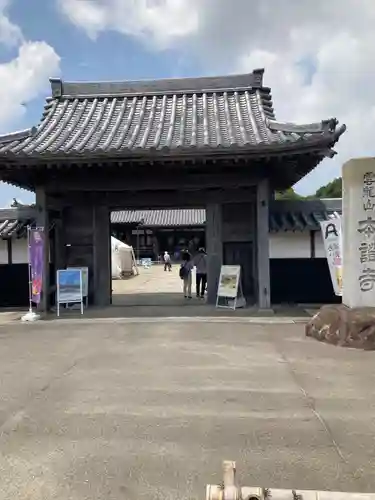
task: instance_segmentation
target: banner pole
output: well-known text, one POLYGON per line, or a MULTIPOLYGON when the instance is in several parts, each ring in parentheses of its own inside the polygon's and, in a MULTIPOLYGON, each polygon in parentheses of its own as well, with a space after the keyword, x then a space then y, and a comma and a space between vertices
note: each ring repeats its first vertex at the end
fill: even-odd
POLYGON ((29 292, 29 310, 25 315, 21 317, 21 322, 32 322, 36 321, 40 319, 40 315, 34 312, 32 306, 32 277, 31 254, 31 228, 29 224, 27 227, 28 256, 28 260, 29 292))
POLYGON ((29 312, 31 315, 33 311, 32 308, 32 274, 31 267, 30 248, 30 227, 28 224, 27 230, 28 250, 28 265, 29 285, 29 312))

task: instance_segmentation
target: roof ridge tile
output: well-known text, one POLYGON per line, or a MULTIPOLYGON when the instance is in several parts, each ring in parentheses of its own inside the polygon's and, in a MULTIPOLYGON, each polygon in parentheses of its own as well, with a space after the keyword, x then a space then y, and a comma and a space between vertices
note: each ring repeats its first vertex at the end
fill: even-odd
POLYGON ((136 95, 168 93, 175 93, 179 94, 196 92, 203 93, 218 91, 255 88, 262 88, 264 69, 257 69, 250 73, 221 76, 190 77, 147 80, 100 81, 76 81, 66 82, 59 78, 50 78, 52 96, 56 98, 67 96, 84 96, 91 95, 95 96, 136 95))

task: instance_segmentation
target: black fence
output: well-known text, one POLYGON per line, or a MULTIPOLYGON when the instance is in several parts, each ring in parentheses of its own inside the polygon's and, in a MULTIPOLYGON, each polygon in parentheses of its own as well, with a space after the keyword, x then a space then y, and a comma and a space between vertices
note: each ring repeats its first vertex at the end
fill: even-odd
POLYGON ((342 298, 335 296, 326 258, 305 259, 301 258, 295 259, 270 259, 271 304, 296 303, 314 304, 335 303, 340 303, 342 298))
MULTIPOLYGON (((29 274, 28 264, 22 263, 23 264, 0 265, 0 307, 27 307, 29 303, 29 274)), ((55 279, 54 266, 50 266, 51 285, 54 285, 55 279)))
MULTIPOLYGON (((333 289, 326 259, 270 259, 271 304, 302 303, 318 304, 323 303, 339 303, 342 299, 335 296, 333 289)), ((13 264, 11 265, 0 265, 0 307, 27 307, 29 298, 28 279, 28 264, 13 264)), ((51 285, 55 284, 55 277, 54 266, 50 267, 51 285)), ((53 304, 54 300, 54 293, 51 297, 53 304)))

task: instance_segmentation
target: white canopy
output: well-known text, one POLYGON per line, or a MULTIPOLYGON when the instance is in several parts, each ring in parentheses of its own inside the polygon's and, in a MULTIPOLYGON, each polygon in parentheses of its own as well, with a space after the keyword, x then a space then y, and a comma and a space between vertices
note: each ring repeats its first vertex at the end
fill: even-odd
POLYGON ((111 236, 111 250, 112 272, 112 279, 119 279, 126 275, 132 274, 133 270, 134 261, 133 257, 134 255, 132 247, 123 242, 111 236))

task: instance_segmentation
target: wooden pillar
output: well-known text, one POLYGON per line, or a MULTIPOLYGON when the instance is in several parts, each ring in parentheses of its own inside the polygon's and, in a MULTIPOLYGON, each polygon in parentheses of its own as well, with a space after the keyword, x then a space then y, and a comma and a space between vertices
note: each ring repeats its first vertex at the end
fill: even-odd
POLYGON ((315 235, 316 231, 310 231, 310 258, 315 258, 316 256, 315 239, 315 235))
POLYGON ((8 261, 8 265, 11 265, 13 263, 12 248, 12 238, 9 238, 5 241, 7 241, 7 247, 8 261))
POLYGON ((56 270, 65 268, 66 264, 65 260, 65 249, 63 233, 63 229, 62 220, 58 219, 55 223, 55 253, 54 258, 55 266, 56 270))
POLYGON ((44 228, 44 242, 43 265, 43 274, 42 295, 38 310, 42 312, 47 312, 50 305, 50 280, 49 257, 50 250, 49 229, 49 219, 47 199, 46 190, 42 187, 38 187, 36 190, 36 206, 37 210, 36 223, 37 227, 44 228))
POLYGON ((222 222, 222 205, 215 203, 207 205, 206 210, 206 247, 208 258, 208 268, 207 299, 208 304, 215 304, 216 300, 220 271, 223 260, 222 222))
POLYGON ((257 187, 257 259, 258 281, 258 306, 263 309, 269 309, 271 305, 270 296, 270 279, 269 256, 269 187, 268 180, 262 180, 257 187))
POLYGON ((107 207, 93 205, 93 270, 94 292, 94 305, 102 307, 110 306, 111 301, 111 276, 110 253, 110 222, 109 211, 107 207))

